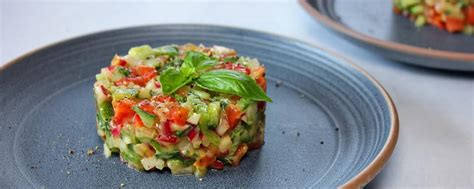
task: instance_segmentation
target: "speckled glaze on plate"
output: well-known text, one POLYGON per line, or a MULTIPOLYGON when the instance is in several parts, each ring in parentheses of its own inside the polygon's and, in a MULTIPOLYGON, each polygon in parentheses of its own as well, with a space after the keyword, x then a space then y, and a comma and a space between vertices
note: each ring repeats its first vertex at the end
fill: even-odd
POLYGON ((470 36, 459 34, 451 34, 447 32, 439 30, 431 26, 427 26, 418 28, 408 19, 402 16, 394 14, 392 10, 392 0, 299 0, 304 9, 320 22, 337 33, 363 47, 371 50, 383 56, 405 63, 432 68, 461 71, 474 71, 474 36, 470 36))
POLYGON ((0 121, 0 146, 1 188, 9 187, 86 188, 127 186, 132 187, 197 187, 201 188, 216 187, 314 187, 318 188, 351 187, 361 187, 370 181, 382 168, 394 149, 398 134, 398 119, 395 108, 390 98, 380 85, 366 73, 346 59, 327 51, 296 40, 261 32, 229 27, 205 25, 172 24, 128 28, 97 33, 60 42, 27 54, 9 63, 0 69, 0 121), (268 93, 274 102, 268 104, 265 143, 261 149, 249 153, 238 167, 227 168, 223 171, 210 171, 201 182, 193 176, 172 176, 169 171, 137 172, 122 164, 116 155, 106 160, 102 154, 102 143, 95 131, 95 112, 92 85, 100 68, 107 66, 115 53, 125 54, 130 47, 146 43, 155 46, 174 43, 181 44, 189 42, 210 45, 220 45, 234 48, 242 55, 258 58, 266 67, 269 80, 268 93), (95 154, 90 156, 86 154, 87 149, 99 146, 95 154))

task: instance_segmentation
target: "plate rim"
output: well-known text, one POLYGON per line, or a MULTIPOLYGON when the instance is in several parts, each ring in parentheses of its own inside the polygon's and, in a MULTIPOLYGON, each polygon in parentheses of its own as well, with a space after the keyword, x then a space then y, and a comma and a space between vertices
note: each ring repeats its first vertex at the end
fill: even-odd
MULTIPOLYGON (((240 30, 263 34, 276 37, 285 40, 297 42, 322 51, 339 59, 343 65, 345 64, 353 68, 368 79, 378 90, 384 98, 386 104, 387 104, 391 119, 390 128, 387 139, 384 143, 383 147, 373 160, 362 170, 348 181, 338 188, 361 188, 370 182, 382 169, 391 156, 395 148, 398 139, 399 131, 399 119, 396 107, 391 97, 382 85, 377 80, 361 67, 348 58, 344 56, 326 48, 292 37, 265 31, 233 26, 216 24, 176 23, 167 23, 165 24, 149 24, 115 28, 97 31, 63 39, 31 50, 11 60, 0 66, 0 74, 1 74, 12 65, 38 52, 60 44, 67 43, 76 39, 119 30, 127 30, 139 28, 153 27, 180 26, 212 27, 240 30)), ((306 0, 300 0, 301 2, 306 0)))
POLYGON ((311 0, 298 0, 300 4, 306 12, 310 14, 313 18, 327 27, 335 31, 348 36, 354 39, 382 48, 394 51, 420 56, 429 57, 454 61, 459 61, 463 63, 469 64, 470 60, 474 65, 474 53, 467 53, 451 51, 432 49, 408 45, 396 42, 378 39, 367 35, 360 32, 355 31, 337 22, 325 15, 320 12, 312 6, 309 2, 311 0))

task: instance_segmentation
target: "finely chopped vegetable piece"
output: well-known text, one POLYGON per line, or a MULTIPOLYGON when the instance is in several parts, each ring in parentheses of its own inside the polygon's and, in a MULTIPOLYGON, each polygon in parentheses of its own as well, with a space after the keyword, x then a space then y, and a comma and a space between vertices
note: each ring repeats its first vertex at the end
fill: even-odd
POLYGON ((145 45, 131 48, 126 56, 115 55, 112 60, 110 66, 102 69, 96 76, 94 91, 97 107, 97 133, 104 141, 104 153, 107 157, 117 153, 129 166, 139 170, 170 169, 173 174, 194 174, 198 177, 204 176, 208 169, 223 169, 225 165, 237 166, 248 150, 258 148, 263 144, 266 102, 272 102, 266 93, 265 67, 255 59, 238 56, 235 50, 220 46, 206 47, 202 45, 186 44, 181 46, 169 45, 156 48, 145 45))
POLYGON ((452 33, 457 32, 461 32, 467 35, 474 35, 474 0, 393 0, 394 4, 394 12, 408 17, 414 22, 416 26, 420 27, 426 24, 432 25, 442 30, 445 30, 452 33))

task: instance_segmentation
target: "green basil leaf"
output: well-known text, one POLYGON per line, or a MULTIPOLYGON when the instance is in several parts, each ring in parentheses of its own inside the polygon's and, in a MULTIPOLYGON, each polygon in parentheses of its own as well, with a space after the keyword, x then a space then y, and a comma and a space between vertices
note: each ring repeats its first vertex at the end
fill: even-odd
POLYGON ((184 59, 184 62, 183 66, 187 67, 194 68, 196 72, 202 72, 207 70, 210 68, 211 68, 218 63, 218 60, 214 58, 208 56, 202 53, 193 51, 188 51, 184 59))
POLYGON ((161 73, 160 80, 161 86, 162 84, 162 89, 163 93, 168 94, 170 94, 192 81, 192 79, 191 75, 187 72, 183 72, 183 70, 179 70, 174 68, 169 68, 167 69, 161 73))
POLYGON ((212 91, 234 94, 235 95, 257 101, 262 101, 273 102, 257 84, 254 80, 247 75, 239 72, 228 70, 213 70, 202 74, 196 81, 196 84, 200 87, 212 91))

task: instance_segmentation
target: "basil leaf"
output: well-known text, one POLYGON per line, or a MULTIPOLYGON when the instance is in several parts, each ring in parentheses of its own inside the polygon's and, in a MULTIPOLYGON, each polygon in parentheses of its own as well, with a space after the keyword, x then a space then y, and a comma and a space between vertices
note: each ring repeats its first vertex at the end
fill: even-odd
POLYGON ((214 58, 208 56, 202 53, 193 51, 188 51, 185 56, 183 66, 187 67, 194 68, 196 72, 202 72, 207 70, 210 68, 211 68, 218 63, 218 60, 214 58))
POLYGON ((254 80, 247 75, 239 72, 228 70, 213 70, 202 74, 196 81, 196 84, 200 87, 212 91, 234 94, 235 95, 257 101, 262 101, 273 102, 257 84, 254 80))
POLYGON ((162 72, 162 73, 160 77, 160 82, 162 86, 162 92, 166 94, 170 94, 192 81, 192 79, 191 75, 187 72, 173 68, 169 68, 162 72))

